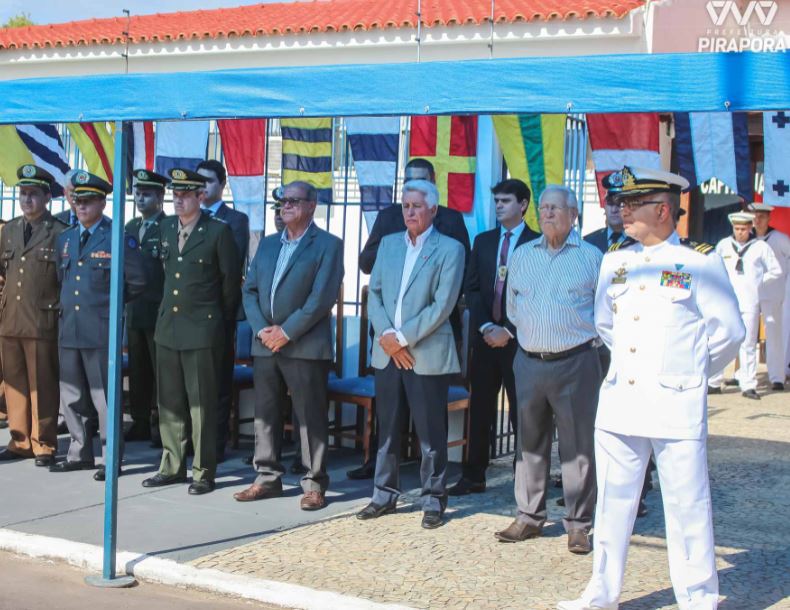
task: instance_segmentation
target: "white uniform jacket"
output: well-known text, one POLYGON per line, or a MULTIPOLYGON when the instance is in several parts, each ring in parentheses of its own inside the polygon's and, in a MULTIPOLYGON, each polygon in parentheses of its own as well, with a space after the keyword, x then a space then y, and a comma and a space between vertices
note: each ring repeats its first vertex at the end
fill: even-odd
POLYGON ((733 246, 740 250, 744 247, 737 243, 731 235, 723 239, 716 245, 716 252, 723 260, 729 277, 738 299, 741 312, 755 312, 759 311, 760 290, 773 290, 772 284, 780 280, 782 276, 782 270, 770 246, 762 240, 757 239, 747 243, 748 249, 743 256, 743 273, 739 273, 736 268, 739 258, 733 246))
POLYGON ((778 281, 765 284, 760 287, 760 300, 783 301, 785 297, 790 271, 790 237, 781 231, 774 229, 770 229, 768 233, 760 239, 766 242, 771 248, 782 270, 782 276, 778 281))
POLYGON ((714 254, 704 255, 682 244, 675 232, 667 240, 656 246, 646 247, 638 243, 628 248, 604 255, 596 293, 595 318, 597 331, 611 352, 611 366, 601 389, 595 427, 614 433, 662 439, 702 439, 707 433, 706 398, 708 376, 724 368, 736 355, 745 333, 736 298, 720 258, 714 254))

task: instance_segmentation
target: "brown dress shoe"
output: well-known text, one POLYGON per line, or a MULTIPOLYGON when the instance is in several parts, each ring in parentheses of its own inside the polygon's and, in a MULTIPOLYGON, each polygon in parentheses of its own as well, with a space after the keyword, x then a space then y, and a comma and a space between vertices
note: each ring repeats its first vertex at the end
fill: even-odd
POLYGON ((589 533, 587 531, 580 529, 573 529, 568 532, 568 549, 571 553, 578 554, 587 554, 592 551, 592 545, 590 541, 589 533))
POLYGON ((283 494, 282 485, 270 484, 259 485, 253 483, 250 487, 240 492, 235 493, 233 496, 236 501, 245 502, 281 497, 283 494))
POLYGON ((520 521, 517 519, 506 529, 495 533, 495 537, 502 542, 514 543, 541 536, 542 530, 540 527, 520 521))
POLYGON ((317 491, 307 491, 300 500, 300 506, 302 510, 310 511, 322 509, 326 506, 326 501, 323 492, 317 491))

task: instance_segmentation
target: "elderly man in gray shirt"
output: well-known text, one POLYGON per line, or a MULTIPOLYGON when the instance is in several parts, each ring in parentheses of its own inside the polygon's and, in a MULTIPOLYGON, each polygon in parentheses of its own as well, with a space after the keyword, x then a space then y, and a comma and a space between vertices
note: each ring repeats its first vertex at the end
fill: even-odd
POLYGON ((558 431, 564 495, 567 515, 563 522, 568 535, 568 549, 574 553, 588 553, 591 549, 589 535, 596 498, 593 432, 601 373, 596 347, 599 341, 594 323, 594 298, 602 255, 598 249, 582 240, 574 225, 578 216, 578 205, 574 192, 562 186, 551 185, 544 190, 539 201, 540 224, 543 236, 525 244, 514 252, 508 278, 507 315, 516 327, 519 347, 514 362, 519 425, 515 485, 518 516, 510 526, 495 535, 502 542, 517 542, 540 536, 546 517, 546 496, 554 422, 558 431))

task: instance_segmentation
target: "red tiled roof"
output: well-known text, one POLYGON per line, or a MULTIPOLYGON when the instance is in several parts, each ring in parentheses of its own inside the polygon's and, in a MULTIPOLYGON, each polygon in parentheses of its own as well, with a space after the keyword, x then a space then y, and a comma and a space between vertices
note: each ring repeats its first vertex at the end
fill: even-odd
MULTIPOLYGON (((416 27, 417 0, 314 0, 306 2, 259 4, 230 8, 161 14, 132 16, 129 25, 129 41, 133 43, 151 43, 202 39, 350 31, 416 27)), ((39 48, 123 43, 128 20, 122 17, 16 28, 0 29, 0 49, 39 48)), ((622 18, 632 10, 645 5, 645 0, 495 0, 495 23, 502 23, 597 18, 622 18)), ((491 0, 422 0, 422 22, 429 27, 434 26, 477 24, 489 22, 491 0)))

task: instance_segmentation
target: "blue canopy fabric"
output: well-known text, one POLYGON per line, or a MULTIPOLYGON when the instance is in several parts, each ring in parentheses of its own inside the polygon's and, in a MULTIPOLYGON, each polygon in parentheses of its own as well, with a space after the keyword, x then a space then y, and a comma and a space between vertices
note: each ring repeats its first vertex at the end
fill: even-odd
POLYGON ((649 54, 477 60, 469 61, 264 68, 180 73, 138 73, 0 81, 0 123, 275 117, 365 116, 382 115, 607 112, 657 111, 662 112, 770 110, 790 108, 790 53, 731 53, 649 54))

